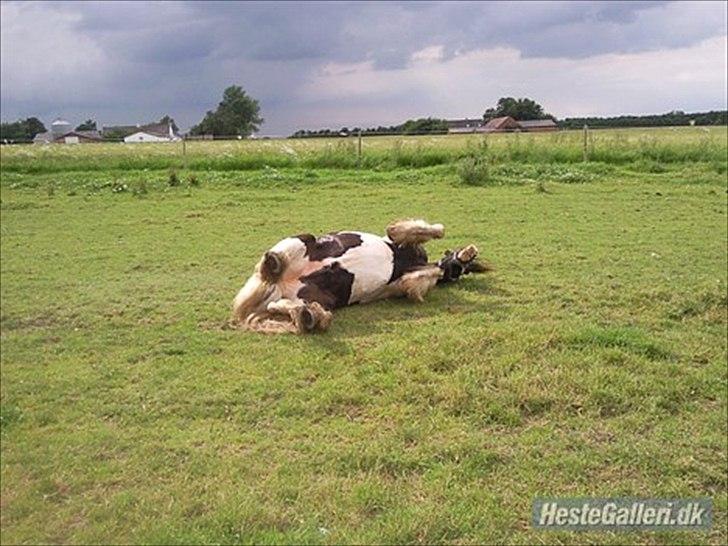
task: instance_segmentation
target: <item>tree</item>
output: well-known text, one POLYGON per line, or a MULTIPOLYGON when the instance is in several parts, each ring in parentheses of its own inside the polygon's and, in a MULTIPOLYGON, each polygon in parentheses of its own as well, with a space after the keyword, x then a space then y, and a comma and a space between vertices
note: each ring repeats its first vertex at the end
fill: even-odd
POLYGON ((179 129, 175 122, 175 120, 168 115, 165 115, 160 119, 158 123, 163 124, 171 124, 174 133, 178 133, 179 129))
POLYGON ((509 116, 518 121, 524 120, 547 119, 556 119, 552 115, 545 113, 543 107, 531 99, 523 98, 516 99, 511 97, 502 97, 498 100, 496 108, 488 108, 484 113, 483 117, 486 122, 493 118, 509 116))
POLYGON ((47 130, 43 123, 36 117, 30 117, 25 120, 26 132, 28 139, 32 140, 37 134, 46 132, 47 130))
POLYGON ((260 115, 260 109, 258 101, 247 95, 245 91, 239 86, 234 85, 225 89, 222 100, 215 111, 208 111, 202 121, 190 130, 192 135, 210 134, 218 136, 248 136, 259 129, 264 120, 260 115))
POLYGON ((428 117, 429 118, 412 119, 405 122, 399 126, 399 130, 403 133, 407 134, 444 133, 448 132, 448 126, 446 120, 428 117))
POLYGON ((97 129, 97 125, 95 121, 91 119, 87 119, 87 120, 78 126, 77 126, 75 130, 78 131, 96 131, 97 129))
POLYGON ((16 122, 4 122, 0 124, 0 141, 4 142, 8 141, 9 142, 21 141, 26 140, 26 131, 22 121, 18 121, 16 122))
POLYGON ((44 124, 36 117, 31 117, 24 120, 20 120, 10 123, 5 122, 0 124, 0 141, 13 141, 15 142, 30 141, 39 133, 46 132, 44 124))
POLYGON ((351 134, 358 134, 359 130, 365 135, 388 134, 440 134, 448 132, 448 125, 446 120, 442 119, 427 117, 429 118, 410 119, 399 125, 371 127, 366 129, 357 127, 350 131, 346 126, 337 131, 333 131, 329 129, 323 129, 316 131, 304 130, 302 129, 295 132, 291 137, 296 138, 337 136, 348 136, 351 134))

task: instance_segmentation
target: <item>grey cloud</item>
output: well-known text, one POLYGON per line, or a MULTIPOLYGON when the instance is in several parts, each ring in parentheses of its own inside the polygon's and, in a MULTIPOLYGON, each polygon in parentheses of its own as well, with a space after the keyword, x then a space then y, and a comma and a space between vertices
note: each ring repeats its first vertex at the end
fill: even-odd
POLYGON ((126 54, 132 59, 139 58, 137 49, 161 47, 168 51, 158 59, 163 62, 185 57, 195 46, 198 57, 242 57, 254 60, 278 60, 321 59, 344 62, 353 62, 371 59, 380 68, 400 68, 407 63, 412 53, 429 45, 442 45, 447 55, 486 47, 505 46, 520 50, 524 56, 581 58, 609 52, 633 52, 659 47, 682 47, 720 32, 725 25, 719 16, 726 9, 718 4, 707 10, 714 16, 705 18, 700 25, 689 25, 689 31, 671 32, 670 24, 658 16, 668 2, 428 2, 416 3, 364 2, 360 3, 280 2, 201 2, 177 4, 166 3, 77 3, 63 5, 82 16, 76 27, 118 54, 126 54), (184 54, 174 55, 174 49, 180 49, 184 54))
MULTIPOLYGON (((54 86, 36 85, 43 63, 23 48, 3 46, 3 56, 12 55, 11 62, 3 58, 2 99, 3 112, 29 112, 34 104, 50 109, 79 108, 85 103, 122 123, 133 103, 135 111, 185 115, 184 124, 194 123, 219 100, 220 90, 231 83, 239 83, 261 100, 268 127, 290 126, 293 113, 309 108, 322 108, 321 104, 302 104, 296 90, 312 80, 326 63, 356 63, 370 60, 376 70, 396 70, 409 66, 414 53, 429 46, 442 46, 444 62, 476 50, 503 47, 518 49, 522 58, 553 58, 580 59, 608 53, 633 53, 690 46, 710 37, 726 33, 726 4, 720 1, 707 4, 659 2, 566 2, 82 2, 2 3, 44 15, 26 31, 42 32, 61 20, 69 29, 62 47, 72 67, 54 77, 54 86), (95 48, 94 62, 83 62, 95 48), (90 83, 75 89, 74 81, 90 83), (35 80, 28 77, 31 63, 35 80), (58 90, 71 90, 63 97, 58 90)), ((367 102, 382 101, 383 111, 394 104, 400 110, 407 101, 393 88, 386 99, 378 95, 367 102)), ((424 93, 409 108, 427 110, 436 102, 424 93)), ((341 101, 336 108, 355 108, 341 101)), ((55 69, 50 61, 45 69, 50 73, 55 69)), ((7 24, 3 16, 3 35, 7 24)))

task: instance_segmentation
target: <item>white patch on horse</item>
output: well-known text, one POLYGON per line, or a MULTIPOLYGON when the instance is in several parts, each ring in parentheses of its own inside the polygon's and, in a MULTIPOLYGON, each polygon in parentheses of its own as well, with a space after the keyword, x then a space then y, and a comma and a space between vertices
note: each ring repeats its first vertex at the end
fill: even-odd
POLYGON ((356 303, 384 287, 390 279, 393 269, 393 252, 385 240, 380 236, 359 232, 351 232, 361 236, 362 244, 349 250, 343 255, 335 260, 339 262, 342 267, 354 275, 354 280, 352 287, 349 303, 356 303))

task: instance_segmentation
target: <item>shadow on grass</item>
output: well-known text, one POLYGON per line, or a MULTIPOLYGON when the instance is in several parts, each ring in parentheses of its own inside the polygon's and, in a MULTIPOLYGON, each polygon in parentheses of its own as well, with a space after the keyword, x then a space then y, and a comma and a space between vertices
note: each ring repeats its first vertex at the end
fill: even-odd
POLYGON ((479 320, 501 320, 508 312, 508 306, 503 302, 509 293, 497 286, 497 278, 490 276, 468 278, 452 285, 437 287, 427 295, 424 302, 418 303, 402 298, 390 299, 363 305, 355 305, 335 311, 332 325, 329 331, 322 335, 308 336, 312 343, 337 352, 349 352, 346 340, 380 334, 391 333, 411 328, 418 324, 427 326, 454 316, 459 320, 466 320, 471 316, 479 320))
MULTIPOLYGON (((456 283, 437 287, 430 292, 421 304, 402 298, 389 299, 361 305, 355 305, 335 310, 332 325, 327 332, 300 336, 281 335, 272 337, 295 337, 315 347, 323 348, 335 354, 349 354, 353 349, 347 341, 382 334, 403 332, 419 326, 430 327, 439 322, 443 330, 463 321, 474 320, 491 322, 501 320, 509 313, 509 307, 505 302, 511 293, 499 287, 497 278, 492 274, 466 278, 456 283)), ((227 318, 202 320, 198 325, 204 331, 225 331, 234 335, 252 336, 271 339, 267 335, 246 331, 232 326, 227 318)))

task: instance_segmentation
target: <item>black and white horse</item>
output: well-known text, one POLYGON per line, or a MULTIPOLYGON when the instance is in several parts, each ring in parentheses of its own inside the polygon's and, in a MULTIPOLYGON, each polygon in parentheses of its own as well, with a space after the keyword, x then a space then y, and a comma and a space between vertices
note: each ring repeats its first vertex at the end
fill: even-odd
POLYGON ((356 303, 365 303, 386 298, 402 296, 419 301, 437 284, 452 282, 466 274, 487 271, 488 267, 476 259, 478 251, 474 244, 448 253, 436 263, 429 263, 423 244, 432 239, 444 237, 443 224, 429 224, 422 220, 401 220, 388 225, 385 236, 353 231, 336 232, 317 238, 308 233, 283 239, 265 253, 256 266, 253 274, 239 291, 233 302, 233 321, 249 330, 271 333, 289 332, 300 333, 326 330, 331 322, 333 309, 356 303))

